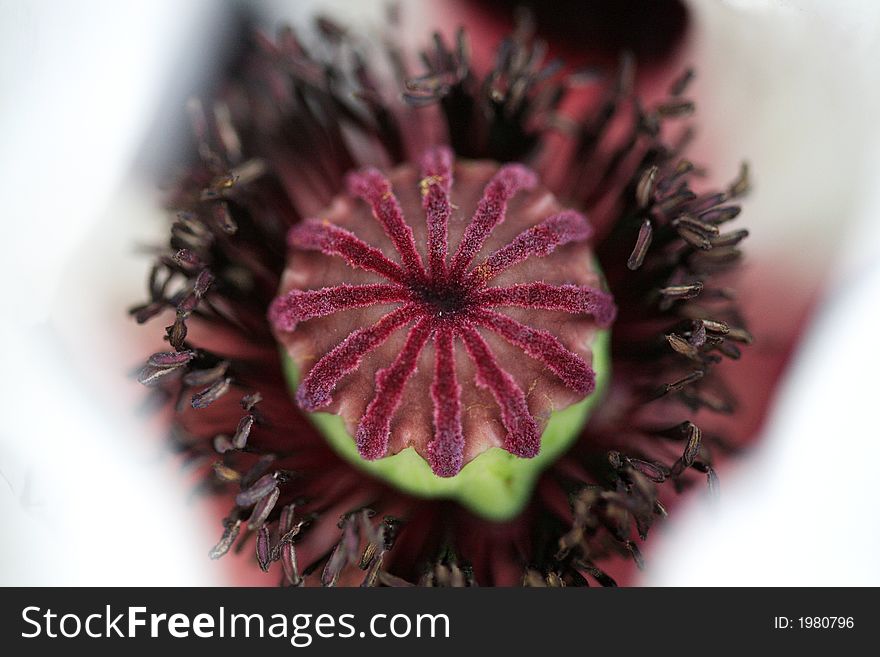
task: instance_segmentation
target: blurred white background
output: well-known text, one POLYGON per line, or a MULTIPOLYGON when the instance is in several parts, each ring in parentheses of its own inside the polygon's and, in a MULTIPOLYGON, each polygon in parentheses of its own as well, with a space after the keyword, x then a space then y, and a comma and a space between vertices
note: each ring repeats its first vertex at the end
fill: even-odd
MULTIPOLYGON (((147 262, 134 256, 134 244, 155 241, 164 225, 153 185, 144 173, 172 148, 185 93, 194 88, 222 44, 228 16, 220 4, 207 1, 0 1, 0 179, 4 193, 0 266, 2 363, 0 425, 0 584, 209 584, 227 581, 206 554, 216 537, 216 524, 197 513, 175 467, 160 455, 158 431, 131 412, 141 397, 124 377, 136 361, 130 347, 145 335, 125 318, 125 307, 141 297, 147 262), (172 135, 165 143, 153 142, 158 134, 172 135)), ((752 240, 753 258, 772 258, 810 286, 825 280, 822 304, 783 387, 759 448, 723 474, 721 501, 709 509, 698 496, 656 537, 645 582, 662 585, 767 584, 880 584, 880 498, 873 469, 880 460, 880 438, 873 401, 879 365, 873 332, 880 323, 880 124, 880 2, 866 1, 695 0, 694 37, 688 57, 700 70, 701 122, 712 138, 713 167, 731 172, 743 154, 760 168, 760 184, 746 211, 762 221, 752 240)), ((320 6, 351 21, 353 11, 375 21, 383 3, 335 2, 260 3, 273 16, 300 19, 320 6)))

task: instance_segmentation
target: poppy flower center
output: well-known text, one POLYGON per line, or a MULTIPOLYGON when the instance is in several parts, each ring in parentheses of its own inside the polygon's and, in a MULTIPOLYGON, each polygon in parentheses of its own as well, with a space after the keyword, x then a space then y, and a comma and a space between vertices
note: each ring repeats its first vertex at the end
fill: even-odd
POLYGON ((605 332, 616 312, 589 247, 590 224, 581 213, 564 209, 526 166, 488 162, 454 162, 449 148, 430 148, 419 169, 407 164, 387 174, 371 168, 349 174, 349 194, 339 196, 320 218, 308 219, 290 229, 288 268, 268 316, 287 355, 286 366, 299 406, 310 414, 337 450, 358 465, 414 494, 457 498, 482 514, 502 518, 521 508, 535 479, 576 437, 605 375, 605 332))

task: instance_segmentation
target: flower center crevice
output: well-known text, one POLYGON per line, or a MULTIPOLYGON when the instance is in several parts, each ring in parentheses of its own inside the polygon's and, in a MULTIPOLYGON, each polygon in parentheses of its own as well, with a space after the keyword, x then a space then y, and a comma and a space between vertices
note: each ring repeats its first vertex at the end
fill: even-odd
POLYGON ((416 287, 413 291, 415 297, 419 299, 439 319, 448 318, 459 315, 467 309, 471 302, 468 291, 455 283, 432 283, 428 285, 416 287))

